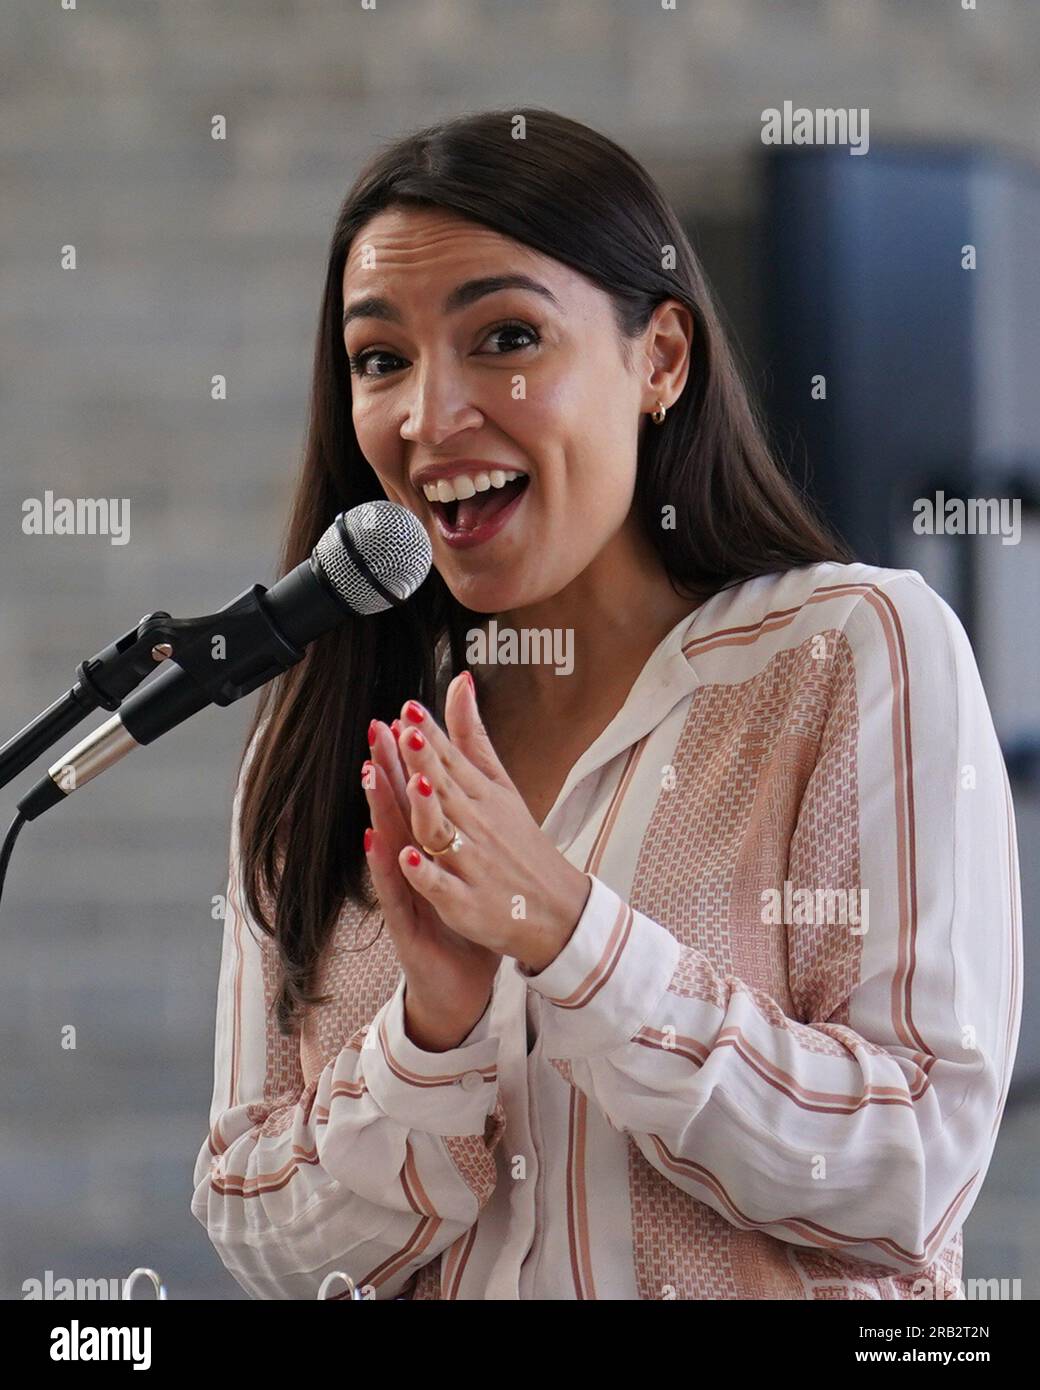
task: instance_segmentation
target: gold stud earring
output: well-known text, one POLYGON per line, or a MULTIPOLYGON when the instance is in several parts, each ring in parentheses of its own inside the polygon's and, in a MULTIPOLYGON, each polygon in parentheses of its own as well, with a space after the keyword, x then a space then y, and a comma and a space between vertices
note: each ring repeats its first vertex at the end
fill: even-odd
POLYGON ((656 405, 656 409, 651 413, 651 417, 654 423, 658 425, 663 424, 666 413, 666 408, 658 398, 656 405))

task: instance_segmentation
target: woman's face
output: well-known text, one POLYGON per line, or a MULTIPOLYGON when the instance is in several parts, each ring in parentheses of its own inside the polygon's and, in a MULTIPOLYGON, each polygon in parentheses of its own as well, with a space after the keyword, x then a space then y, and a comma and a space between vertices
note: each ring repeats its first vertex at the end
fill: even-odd
POLYGON ((503 235, 440 210, 391 208, 373 217, 354 240, 344 271, 345 345, 351 361, 352 419, 361 449, 389 498, 418 514, 430 536, 435 564, 456 599, 477 612, 493 613, 524 607, 557 594, 604 550, 631 513, 639 426, 659 394, 651 383, 653 365, 638 341, 632 344, 632 366, 625 366, 608 296, 579 273, 503 235), (521 498, 496 534, 464 549, 451 546, 438 526, 438 508, 424 495, 419 474, 431 468, 473 476, 492 467, 528 474, 521 498), (526 276, 532 285, 501 288, 472 282, 526 276))

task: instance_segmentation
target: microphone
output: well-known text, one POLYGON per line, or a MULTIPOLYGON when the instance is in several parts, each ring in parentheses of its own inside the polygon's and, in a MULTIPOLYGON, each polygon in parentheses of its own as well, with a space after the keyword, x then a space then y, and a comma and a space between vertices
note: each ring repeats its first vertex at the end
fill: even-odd
POLYGON ((318 541, 310 557, 268 589, 256 584, 216 613, 203 619, 173 620, 165 613, 156 614, 147 634, 168 634, 174 639, 151 647, 157 659, 172 658, 173 664, 122 702, 120 712, 70 749, 17 805, 24 820, 33 820, 138 747, 149 744, 209 704, 230 705, 302 659, 306 645, 344 622, 350 614, 367 615, 402 605, 424 583, 433 562, 428 533, 413 512, 384 499, 367 502, 339 515, 318 541))

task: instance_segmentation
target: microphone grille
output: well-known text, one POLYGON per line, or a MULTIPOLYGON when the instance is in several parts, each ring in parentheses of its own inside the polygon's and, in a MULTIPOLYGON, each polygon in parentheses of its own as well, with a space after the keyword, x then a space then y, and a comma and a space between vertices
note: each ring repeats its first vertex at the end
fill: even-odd
POLYGON ((340 514, 318 541, 313 553, 315 560, 338 595, 356 612, 365 615, 382 611, 392 606, 392 601, 380 589, 386 590, 401 602, 407 600, 423 583, 432 565, 432 548, 425 527, 409 509, 385 499, 366 502, 340 514))

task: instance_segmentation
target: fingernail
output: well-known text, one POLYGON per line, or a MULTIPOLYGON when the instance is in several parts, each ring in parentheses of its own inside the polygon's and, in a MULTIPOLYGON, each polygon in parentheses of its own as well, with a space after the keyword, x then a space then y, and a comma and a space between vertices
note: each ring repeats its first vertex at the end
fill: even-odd
POLYGON ((421 723, 425 718, 425 713, 423 709, 417 702, 410 700, 407 704, 405 710, 405 717, 413 723, 421 723))
POLYGON ((433 790, 432 785, 425 776, 420 775, 416 785, 418 792, 425 797, 431 796, 433 790))
POLYGON ((368 741, 370 746, 374 746, 377 734, 376 726, 376 722, 373 718, 368 728, 368 741))
POLYGON ((413 848, 409 848, 406 857, 408 864, 413 867, 417 867, 421 862, 421 856, 418 851, 413 848))
POLYGON ((370 770, 374 773, 374 765, 369 759, 364 761, 361 774, 362 783, 362 787, 367 790, 371 789, 370 785, 366 786, 366 781, 371 779, 367 778, 370 770))
POLYGON ((468 670, 464 674, 465 679, 468 684, 471 694, 475 696, 475 684, 472 675, 468 670))
POLYGON ((400 731, 400 720, 395 718, 390 727, 395 739, 399 737, 400 731))
POLYGON ((363 843, 365 854, 369 853, 372 845, 373 837, 373 828, 366 828, 363 839, 363 843))
POLYGON ((421 750, 425 745, 425 740, 422 735, 418 730, 412 730, 409 735, 408 742, 408 746, 415 751, 421 750))

